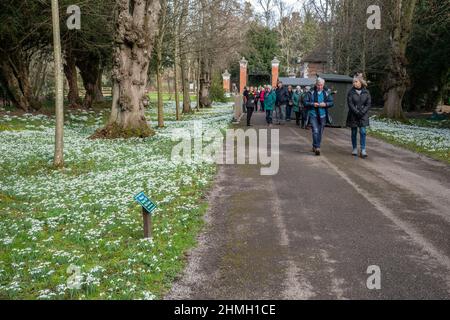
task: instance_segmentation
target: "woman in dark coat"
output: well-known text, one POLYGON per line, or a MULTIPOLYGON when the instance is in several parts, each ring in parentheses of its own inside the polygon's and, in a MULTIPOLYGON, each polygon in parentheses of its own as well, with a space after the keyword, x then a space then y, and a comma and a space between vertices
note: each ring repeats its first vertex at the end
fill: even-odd
POLYGON ((369 125, 369 110, 371 106, 371 96, 367 88, 367 82, 361 77, 359 76, 354 78, 353 87, 348 93, 347 98, 347 102, 349 110, 347 120, 347 127, 352 128, 352 139, 353 151, 351 155, 358 156, 357 139, 358 129, 359 127, 361 149, 360 156, 363 158, 367 158, 366 143, 366 129, 369 125))

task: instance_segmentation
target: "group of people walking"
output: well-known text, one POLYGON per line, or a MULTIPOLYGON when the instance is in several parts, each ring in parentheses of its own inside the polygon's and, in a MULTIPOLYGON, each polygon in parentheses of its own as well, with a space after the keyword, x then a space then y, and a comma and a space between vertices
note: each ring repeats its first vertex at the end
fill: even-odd
MULTIPOLYGON (((281 81, 279 81, 277 87, 266 86, 257 88, 255 87, 245 88, 243 96, 244 102, 244 110, 247 114, 247 126, 251 126, 251 120, 253 113, 258 111, 266 113, 266 121, 269 127, 273 126, 274 118, 277 125, 282 125, 292 120, 293 114, 295 114, 296 125, 304 129, 312 128, 313 151, 317 156, 321 156, 321 147, 323 134, 327 124, 333 124, 328 110, 334 106, 333 93, 326 87, 324 79, 318 78, 314 87, 306 87, 303 89, 299 86, 294 90, 292 86, 285 87, 281 81)), ((371 106, 371 97, 367 87, 367 83, 361 75, 356 75, 353 80, 353 86, 347 95, 347 104, 348 108, 347 125, 352 131, 352 155, 367 158, 366 141, 366 129, 369 125, 369 110, 371 106), (360 150, 358 150, 358 129, 360 136, 360 150)))
POLYGON ((299 85, 294 92, 293 86, 284 87, 282 82, 279 82, 277 87, 273 88, 269 85, 257 88, 256 87, 244 88, 244 110, 247 114, 247 126, 251 126, 251 119, 254 112, 266 112, 266 120, 269 126, 273 126, 273 118, 275 118, 276 124, 280 125, 290 121, 291 121, 295 113, 296 124, 305 128, 307 114, 302 102, 309 88, 303 91, 299 85))

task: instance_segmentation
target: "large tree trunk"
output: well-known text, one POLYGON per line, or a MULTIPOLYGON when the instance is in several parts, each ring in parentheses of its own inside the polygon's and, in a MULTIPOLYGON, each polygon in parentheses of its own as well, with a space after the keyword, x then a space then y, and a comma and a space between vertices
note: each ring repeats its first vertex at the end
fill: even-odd
POLYGON ((76 67, 75 58, 72 53, 72 52, 69 48, 66 52, 66 62, 64 65, 64 70, 65 76, 67 80, 69 88, 68 97, 69 107, 74 108, 79 108, 82 102, 79 96, 78 79, 77 71, 76 67))
POLYGON ((76 65, 80 71, 80 74, 82 78, 85 91, 85 97, 83 103, 83 107, 87 109, 92 108, 93 103, 95 100, 97 94, 100 60, 96 53, 89 53, 88 54, 81 56, 76 59, 76 65))
POLYGON ((393 11, 393 22, 391 33, 391 50, 390 61, 388 67, 388 73, 384 85, 384 115, 389 118, 396 119, 400 119, 404 118, 402 103, 405 93, 410 83, 410 80, 406 69, 407 65, 406 51, 412 26, 413 16, 417 0, 399 0, 394 2, 395 7, 393 11))
POLYGON ((117 0, 115 19, 116 27, 115 42, 116 46, 114 54, 113 67, 113 99, 112 110, 108 126, 94 134, 93 138, 100 137, 112 138, 125 137, 149 137, 152 133, 145 117, 145 107, 148 103, 146 91, 149 63, 153 47, 153 42, 158 30, 158 19, 160 8, 159 0, 117 0))
MULTIPOLYGON (((183 114, 192 112, 191 105, 189 84, 189 80, 188 65, 187 58, 186 49, 182 42, 182 38, 180 36, 179 47, 181 51, 180 58, 180 71, 181 81, 183 96, 183 114)), ((182 11, 180 19, 179 30, 184 30, 188 13, 189 0, 182 0, 183 4, 182 11)))
POLYGON ((17 107, 27 112, 39 110, 42 106, 38 99, 34 96, 32 87, 30 82, 29 71, 29 63, 24 54, 19 51, 13 52, 8 52, 1 50, 0 53, 0 71, 2 74, 3 79, 13 103, 17 107))

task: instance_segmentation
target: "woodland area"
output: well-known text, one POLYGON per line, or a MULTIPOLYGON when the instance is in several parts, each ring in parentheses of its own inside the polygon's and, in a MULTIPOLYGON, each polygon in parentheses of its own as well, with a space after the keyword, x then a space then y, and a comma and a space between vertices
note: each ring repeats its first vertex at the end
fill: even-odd
MULTIPOLYGON (((67 106, 90 109, 95 101, 103 101, 102 82, 106 81, 112 89, 114 98, 112 104, 113 115, 121 126, 131 121, 138 129, 140 119, 116 116, 117 105, 127 104, 132 113, 139 114, 146 105, 144 94, 150 78, 156 78, 157 88, 162 88, 163 73, 171 72, 178 105, 181 99, 180 112, 191 112, 189 84, 194 81, 198 90, 198 108, 211 106, 211 87, 215 85, 220 88, 220 75, 226 67, 232 71, 232 79, 237 79, 239 58, 244 55, 250 63, 250 72, 269 72, 271 58, 279 57, 285 74, 294 69, 297 62, 315 50, 325 52, 328 58, 327 68, 330 72, 348 75, 360 72, 367 76, 380 103, 386 102, 388 117, 400 118, 403 110, 434 110, 443 99, 448 98, 450 41, 449 2, 433 0, 396 1, 392 0, 369 1, 337 0, 309 0, 305 1, 261 0, 250 2, 215 0, 108 1, 104 0, 85 1, 79 4, 82 24, 80 30, 69 30, 66 25, 69 14, 65 11, 74 1, 60 0, 59 4, 63 61, 67 106), (381 9, 381 29, 370 30, 366 26, 369 5, 379 5, 381 9), (133 75, 124 82, 121 77, 129 70, 133 75), (79 82, 83 86, 84 97, 80 95, 79 82), (124 59, 129 59, 135 66, 127 64, 124 59), (150 8, 146 15, 138 12, 150 8)), ((0 80, 3 104, 8 100, 17 108, 27 112, 40 110, 44 98, 52 98, 54 82, 51 76, 53 67, 51 10, 49 1, 17 0, 0 3, 0 27, 1 52, 0 80)), ((164 126, 161 97, 157 105, 160 112, 158 126, 164 126)))
MULTIPOLYGON (((69 16, 65 11, 74 1, 60 0, 59 4, 63 61, 67 105, 90 109, 93 102, 102 101, 102 81, 107 83, 115 92, 126 91, 130 98, 144 93, 133 90, 135 78, 122 88, 117 88, 117 78, 127 70, 121 70, 118 61, 132 54, 138 55, 136 62, 142 73, 156 79, 157 87, 162 87, 162 75, 171 71, 176 93, 182 95, 182 113, 190 112, 189 82, 198 82, 199 108, 211 105, 210 89, 214 84, 220 87, 220 74, 227 68, 232 70, 232 80, 238 77, 238 59, 244 55, 250 63, 250 72, 270 72, 270 61, 276 56, 281 59, 282 70, 286 74, 304 57, 317 49, 328 55, 327 69, 331 72, 342 74, 361 72, 371 80, 379 101, 408 110, 433 110, 443 98, 448 98, 450 41, 449 2, 433 0, 396 1, 392 0, 373 1, 333 0, 309 0, 305 1, 261 0, 250 2, 215 0, 108 1, 96 0, 81 2, 81 30, 69 30, 65 24, 69 16), (369 5, 379 5, 381 9, 381 29, 369 30, 366 26, 369 5), (152 9, 145 15, 138 14, 138 5, 129 13, 135 3, 152 9), (139 26, 138 19, 148 19, 148 26, 139 26), (131 50, 133 46, 143 49, 146 54, 131 50), (82 84, 84 96, 80 95, 79 83, 82 84)), ((0 77, 2 100, 8 100, 17 108, 26 111, 40 110, 44 97, 52 98, 54 82, 51 76, 53 67, 51 10, 49 1, 17 0, 0 3, 0 20, 1 60, 0 77)), ((114 95, 113 111, 118 100, 123 93, 114 95)), ((401 116, 398 109, 391 117, 401 116)), ((142 78, 144 88, 149 80, 142 78)), ((159 125, 164 125, 161 113, 159 125)), ((162 98, 157 106, 162 109, 162 98)), ((130 104, 138 104, 139 98, 130 104)))

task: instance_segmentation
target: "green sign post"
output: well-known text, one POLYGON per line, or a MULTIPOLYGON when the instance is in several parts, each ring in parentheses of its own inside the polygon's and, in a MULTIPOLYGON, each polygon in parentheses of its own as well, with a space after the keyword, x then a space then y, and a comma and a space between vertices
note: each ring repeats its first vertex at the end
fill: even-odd
POLYGON ((137 195, 133 198, 142 206, 142 210, 144 229, 144 238, 150 238, 151 236, 151 220, 152 212, 158 207, 144 194, 146 193, 142 192, 137 195))

